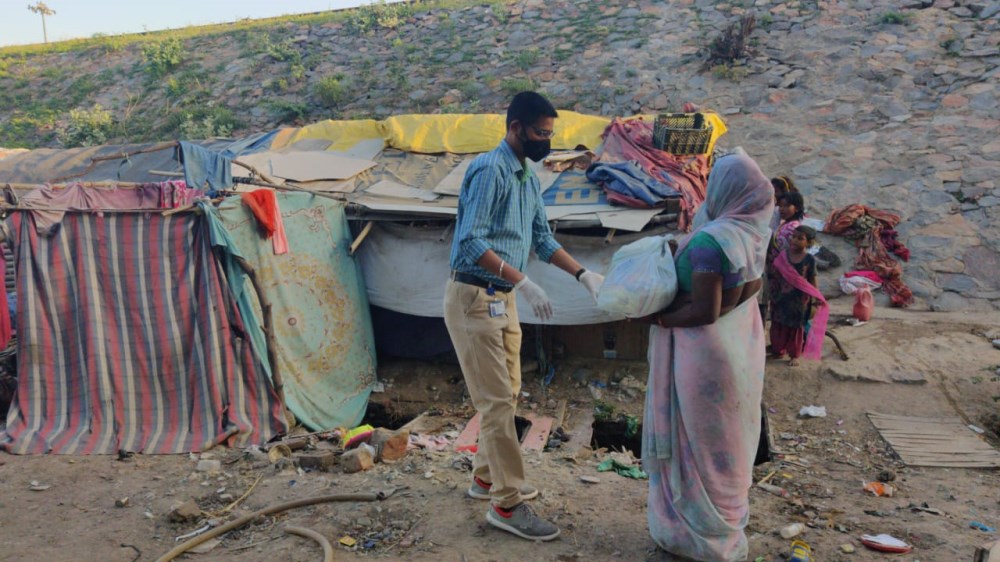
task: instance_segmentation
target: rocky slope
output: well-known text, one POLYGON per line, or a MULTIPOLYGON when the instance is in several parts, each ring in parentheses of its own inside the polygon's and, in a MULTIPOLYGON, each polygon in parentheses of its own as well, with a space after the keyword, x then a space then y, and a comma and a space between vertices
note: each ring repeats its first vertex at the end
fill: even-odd
POLYGON ((1000 1, 928 0, 797 1, 623 0, 605 2, 524 0, 393 11, 382 7, 302 21, 277 19, 258 26, 235 25, 232 32, 156 36, 146 43, 99 39, 91 47, 59 53, 24 55, 0 50, 0 145, 33 147, 101 141, 133 141, 247 132, 328 118, 361 118, 413 112, 500 112, 512 92, 534 87, 546 92, 560 107, 609 116, 677 109, 687 100, 723 113, 731 129, 721 144, 743 146, 772 175, 791 174, 804 191, 811 214, 822 217, 834 208, 855 202, 898 212, 906 219, 899 232, 914 254, 904 273, 920 301, 941 310, 1000 307, 1000 207, 998 113, 1000 62, 1000 1), (704 60, 709 43, 727 26, 748 13, 757 17, 749 58, 737 66, 709 67, 704 60))

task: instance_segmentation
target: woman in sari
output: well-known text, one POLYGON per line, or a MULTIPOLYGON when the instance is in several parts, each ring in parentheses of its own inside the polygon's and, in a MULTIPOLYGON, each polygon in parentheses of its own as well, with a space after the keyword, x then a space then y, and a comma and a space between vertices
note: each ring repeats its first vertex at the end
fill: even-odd
POLYGON ((650 477, 648 516, 649 530, 656 544, 670 553, 705 562, 744 560, 749 552, 744 529, 748 520, 752 467, 758 444, 765 359, 765 339, 756 296, 760 289, 770 232, 769 224, 774 206, 772 186, 753 160, 744 155, 731 155, 718 159, 708 179, 707 198, 695 216, 693 232, 680 244, 676 255, 679 295, 667 309, 644 319, 652 325, 648 354, 650 371, 643 429, 643 465, 650 477))

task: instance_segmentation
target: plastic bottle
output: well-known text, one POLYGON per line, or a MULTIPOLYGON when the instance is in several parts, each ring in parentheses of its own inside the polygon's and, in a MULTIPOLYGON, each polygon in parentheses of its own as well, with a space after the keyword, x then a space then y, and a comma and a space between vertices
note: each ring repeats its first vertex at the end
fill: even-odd
POLYGON ((857 290, 855 294, 855 302, 853 308, 853 317, 862 322, 868 322, 871 318, 874 306, 873 297, 869 288, 864 287, 857 290))
POLYGON ((797 536, 802 533, 805 529, 805 525, 802 523, 794 523, 783 527, 780 531, 780 535, 785 539, 790 539, 797 536))

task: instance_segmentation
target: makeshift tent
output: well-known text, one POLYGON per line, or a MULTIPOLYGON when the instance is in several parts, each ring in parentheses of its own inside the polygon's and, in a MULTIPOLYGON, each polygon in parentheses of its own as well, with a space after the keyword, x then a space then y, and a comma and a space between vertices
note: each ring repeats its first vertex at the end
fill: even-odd
MULTIPOLYGON (((245 333, 246 328, 225 283, 219 263, 212 254, 207 223, 192 213, 166 216, 159 213, 107 212, 120 198, 135 207, 135 189, 124 194, 108 189, 101 196, 102 213, 62 212, 61 208, 13 213, 4 225, 7 239, 14 245, 18 304, 18 386, 2 441, 7 450, 17 453, 110 454, 123 450, 165 454, 201 450, 223 443, 241 446, 265 441, 287 429, 280 403, 245 333)), ((58 197, 63 203, 86 187, 70 187, 58 197)))
MULTIPOLYGON (((284 429, 281 404, 314 430, 354 424, 361 419, 375 375, 375 355, 368 301, 391 312, 435 318, 442 316, 442 292, 449 268, 447 259, 463 169, 476 153, 494 149, 504 134, 500 115, 409 115, 378 121, 328 121, 305 127, 279 130, 243 139, 31 151, 0 158, 0 182, 7 183, 8 224, 16 258, 20 375, 17 402, 8 419, 7 447, 13 451, 110 452, 119 448, 157 452, 200 449, 218 443, 260 442, 284 429), (287 234, 289 254, 276 253, 248 209, 231 199, 215 206, 164 196, 152 207, 69 208, 53 238, 27 234, 44 214, 26 193, 47 183, 68 183, 72 189, 94 189, 93 181, 128 188, 183 178, 193 187, 228 196, 265 187, 285 192, 276 199, 287 234), (197 284, 171 277, 170 288, 199 298, 162 301, 149 284, 170 272, 197 270, 197 284), (57 256, 73 266, 74 275, 57 276, 38 265, 57 256), (144 284, 120 277, 122 271, 146 271, 144 284), (216 355, 203 360, 196 350, 208 344, 216 355), (123 298, 108 299, 106 286, 122 291, 123 298), (353 244, 346 220, 357 220, 353 244), (55 322, 75 322, 73 330, 55 322)), ((637 237, 681 227, 703 197, 709 157, 652 154, 650 118, 619 121, 562 111, 553 145, 557 150, 592 149, 607 163, 638 159, 636 168, 669 186, 654 208, 630 209, 612 205, 605 189, 589 180, 583 169, 552 170, 539 163, 533 170, 542 179, 547 213, 558 239, 588 267, 603 271, 617 247, 637 237), (602 135, 626 134, 602 152, 602 135)), ((588 324, 611 320, 593 306, 587 294, 571 285, 555 291, 555 324, 588 324)), ((527 273, 550 289, 565 287, 566 279, 553 269, 531 262, 527 273)), ((716 114, 705 114, 713 129, 709 151, 726 127, 716 114)), ((519 311, 526 323, 536 320, 525 306, 519 311)))

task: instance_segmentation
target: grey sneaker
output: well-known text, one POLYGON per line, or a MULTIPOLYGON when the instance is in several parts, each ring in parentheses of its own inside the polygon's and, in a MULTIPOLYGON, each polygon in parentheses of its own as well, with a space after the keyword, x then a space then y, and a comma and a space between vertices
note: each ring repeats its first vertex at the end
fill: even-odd
POLYGON ((527 504, 522 503, 509 510, 503 510, 492 504, 486 515, 486 519, 491 525, 525 539, 529 540, 548 541, 557 538, 561 530, 554 524, 539 517, 534 512, 527 504))
MULTIPOLYGON (((491 499, 490 491, 491 485, 475 477, 466 494, 474 499, 487 500, 491 499)), ((519 490, 522 500, 531 500, 538 496, 539 492, 537 488, 523 483, 519 490)))

